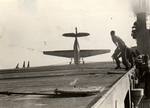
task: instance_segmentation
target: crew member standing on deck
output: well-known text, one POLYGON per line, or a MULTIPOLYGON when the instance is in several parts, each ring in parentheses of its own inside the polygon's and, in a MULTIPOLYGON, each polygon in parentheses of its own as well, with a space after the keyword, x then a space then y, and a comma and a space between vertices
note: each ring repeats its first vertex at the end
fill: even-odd
POLYGON ((127 58, 127 52, 128 48, 125 44, 123 40, 119 37, 115 35, 115 31, 111 31, 110 34, 113 42, 116 46, 117 47, 114 52, 112 56, 115 61, 116 61, 117 67, 114 69, 118 69, 122 67, 120 67, 120 62, 119 58, 121 57, 122 58, 122 62, 125 66, 126 71, 127 70, 130 68, 130 64, 127 58))

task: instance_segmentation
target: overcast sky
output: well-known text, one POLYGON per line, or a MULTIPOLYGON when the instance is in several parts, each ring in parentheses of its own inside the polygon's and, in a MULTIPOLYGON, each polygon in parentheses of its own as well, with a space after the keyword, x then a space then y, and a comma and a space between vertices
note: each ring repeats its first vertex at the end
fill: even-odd
POLYGON ((31 66, 35 66, 57 64, 67 64, 70 60, 65 58, 43 55, 42 52, 44 50, 55 50, 72 49, 74 40, 73 38, 68 38, 62 37, 62 34, 66 32, 74 32, 76 27, 78 27, 78 31, 91 33, 89 37, 79 39, 81 49, 88 49, 86 48, 95 49, 110 49, 112 50, 110 54, 96 56, 85 59, 85 61, 89 62, 100 61, 111 61, 111 55, 115 47, 111 40, 109 33, 112 29, 116 31, 116 34, 122 38, 126 43, 130 47, 136 45, 136 41, 132 39, 131 34, 131 29, 132 25, 135 20, 135 16, 132 10, 130 0, 0 0, 0 52, 1 50, 0 59, 0 68, 13 68, 18 62, 22 67, 22 62, 30 60, 31 66))

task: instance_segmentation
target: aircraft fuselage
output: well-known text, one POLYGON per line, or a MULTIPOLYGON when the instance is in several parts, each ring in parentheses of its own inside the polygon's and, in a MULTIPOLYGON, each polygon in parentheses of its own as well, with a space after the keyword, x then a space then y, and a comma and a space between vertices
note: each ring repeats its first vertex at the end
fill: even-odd
POLYGON ((80 64, 80 48, 77 37, 75 37, 74 46, 74 63, 76 64, 80 64))

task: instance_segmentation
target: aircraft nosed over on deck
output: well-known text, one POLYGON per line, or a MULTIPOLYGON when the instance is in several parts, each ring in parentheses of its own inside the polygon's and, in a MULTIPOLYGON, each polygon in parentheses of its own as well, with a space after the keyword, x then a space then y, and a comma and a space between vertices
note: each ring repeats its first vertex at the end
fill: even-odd
POLYGON ((84 37, 89 35, 89 33, 77 32, 77 28, 75 28, 75 33, 64 33, 63 36, 66 37, 74 37, 75 39, 74 43, 73 50, 67 50, 51 51, 43 51, 43 54, 47 55, 51 55, 63 57, 71 58, 71 60, 70 65, 72 62, 72 57, 74 60, 74 64, 79 64, 81 63, 81 59, 84 64, 83 58, 86 57, 97 55, 107 53, 108 53, 111 51, 108 49, 92 50, 80 50, 80 47, 78 41, 78 37, 84 37))

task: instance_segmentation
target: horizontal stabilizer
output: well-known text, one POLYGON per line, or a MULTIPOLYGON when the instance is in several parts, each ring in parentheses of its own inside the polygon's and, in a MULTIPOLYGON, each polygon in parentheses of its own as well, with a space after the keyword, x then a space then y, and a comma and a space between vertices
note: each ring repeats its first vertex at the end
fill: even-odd
POLYGON ((63 36, 68 37, 84 37, 89 35, 89 33, 83 33, 81 32, 76 34, 74 33, 64 33, 63 36))
POLYGON ((74 56, 74 51, 72 50, 62 50, 58 51, 43 51, 43 54, 48 55, 58 56, 62 57, 73 58, 74 56))
POLYGON ((80 50, 80 57, 86 57, 98 55, 108 53, 111 51, 108 49, 101 49, 99 50, 80 50))

